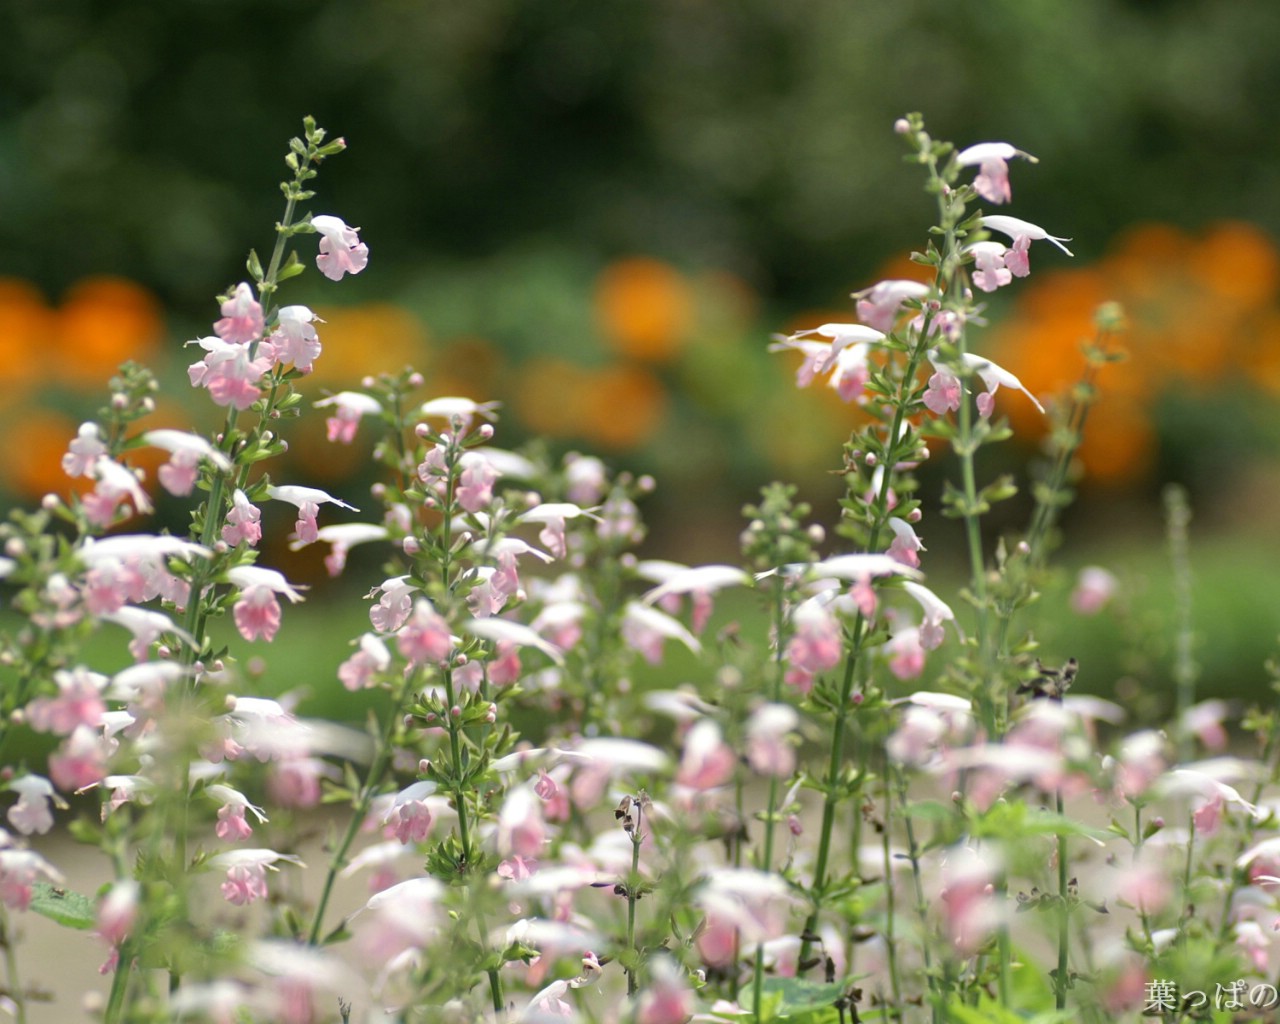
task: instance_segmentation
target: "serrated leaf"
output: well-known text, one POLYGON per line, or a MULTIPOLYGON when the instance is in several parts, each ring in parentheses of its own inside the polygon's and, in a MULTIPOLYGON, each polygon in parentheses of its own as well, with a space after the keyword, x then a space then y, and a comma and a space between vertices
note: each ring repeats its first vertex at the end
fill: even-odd
POLYGON ((29 909, 63 926, 79 930, 89 930, 96 927, 97 921, 93 902, 83 894, 41 882, 35 884, 29 909))

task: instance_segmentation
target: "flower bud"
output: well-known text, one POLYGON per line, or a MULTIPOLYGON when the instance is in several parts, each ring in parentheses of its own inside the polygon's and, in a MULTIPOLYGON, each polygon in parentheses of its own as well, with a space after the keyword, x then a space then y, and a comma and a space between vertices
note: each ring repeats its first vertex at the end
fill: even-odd
POLYGON ((409 375, 407 381, 410 386, 416 388, 422 387, 424 383, 424 376, 419 372, 415 371, 409 375))
POLYGON ((404 553, 411 556, 416 555, 421 549, 421 545, 415 536, 406 536, 402 543, 402 549, 404 553))
POLYGON ((922 520, 923 516, 922 510, 919 508, 914 508, 906 517, 907 521, 912 524, 918 523, 922 520))
POLYGON ((47 511, 52 511, 61 506, 61 498, 56 494, 50 493, 43 496, 41 500, 41 508, 47 511))
POLYGON ((477 429, 476 434, 483 440, 490 440, 494 436, 495 430, 492 424, 484 423, 477 429))
POLYGON ((910 124, 906 118, 899 118, 894 122, 893 129, 896 134, 903 135, 910 133, 910 124))

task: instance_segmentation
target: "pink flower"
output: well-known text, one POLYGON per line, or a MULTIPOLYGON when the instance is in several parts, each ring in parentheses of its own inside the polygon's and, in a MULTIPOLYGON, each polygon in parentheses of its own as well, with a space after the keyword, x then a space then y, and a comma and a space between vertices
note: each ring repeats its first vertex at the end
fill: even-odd
POLYGON ((261 538, 262 533, 260 524, 261 510, 250 503, 243 490, 236 489, 233 495, 233 508, 227 513, 221 535, 223 541, 233 547, 241 543, 246 543, 250 546, 255 546, 261 538))
POLYGON ((541 803, 531 788, 526 785, 514 788, 508 794, 499 813, 497 832, 497 843, 499 854, 504 857, 514 854, 528 859, 541 855, 547 836, 547 832, 541 803))
POLYGON ((54 824, 52 805, 57 797, 53 786, 48 779, 37 775, 27 774, 11 781, 7 788, 18 795, 18 802, 7 811, 7 819, 22 835, 46 834, 54 824))
POLYGON ((889 556, 909 567, 918 568, 920 563, 918 552, 926 550, 912 526, 905 520, 899 517, 891 517, 888 522, 895 536, 887 552, 889 556))
POLYGON ((895 631, 883 649, 889 657, 889 668, 895 677, 903 681, 917 678, 922 674, 926 659, 926 652, 920 641, 919 630, 915 627, 907 627, 895 631))
POLYGON ((63 791, 72 792, 101 782, 107 773, 106 768, 109 753, 104 738, 94 729, 86 725, 80 725, 62 743, 55 754, 50 755, 48 763, 50 776, 55 785, 63 791))
POLYGON ((246 811, 251 811, 260 823, 268 821, 261 808, 251 804, 244 794, 226 785, 216 784, 206 787, 207 794, 222 803, 217 815, 218 821, 215 830, 218 839, 236 841, 246 839, 252 835, 252 828, 246 818, 246 811))
POLYGON ((921 584, 908 580, 903 583, 903 589, 919 603, 924 613, 924 619, 919 629, 920 645, 927 651, 933 650, 940 646, 944 638, 943 623, 950 620, 954 625, 955 617, 951 608, 926 587, 921 584))
POLYGON ((189 379, 192 387, 205 387, 216 404, 243 410, 252 405, 262 395, 255 384, 271 367, 271 361, 265 357, 250 358, 249 346, 224 341, 218 338, 202 338, 188 344, 199 344, 208 354, 204 359, 187 367, 189 379))
POLYGON ((113 946, 118 946, 128 937, 136 920, 140 890, 138 884, 130 879, 113 883, 99 905, 97 912, 97 930, 99 935, 113 946))
POLYGON ((311 224, 321 236, 317 266, 324 275, 334 281, 340 281, 345 273, 356 274, 365 269, 368 259, 368 247, 360 241, 357 232, 361 229, 348 227, 340 218, 327 215, 311 217, 311 224))
POLYGON ((844 652, 843 639, 840 626, 827 607, 815 601, 807 601, 797 607, 793 617, 795 629, 786 649, 787 660, 794 666, 810 676, 833 669, 839 664, 844 652))
POLYGON ((268 896, 266 870, 279 870, 275 865, 279 861, 287 861, 301 866, 301 860, 293 855, 280 854, 270 849, 244 849, 228 851, 210 858, 209 865, 215 869, 225 868, 227 872, 226 879, 221 886, 222 897, 229 903, 239 906, 246 905, 268 896))
POLYGON ((332 503, 349 510, 358 511, 355 507, 335 497, 320 489, 295 485, 279 486, 272 485, 267 488, 268 497, 292 504, 299 509, 295 527, 298 547, 311 543, 318 539, 318 505, 326 503, 332 503))
POLYGON ((709 790, 722 786, 732 779, 737 763, 737 754, 724 742, 720 727, 713 720, 704 718, 698 721, 689 731, 685 738, 683 755, 676 778, 678 784, 698 790, 709 790))
POLYGON ((388 579, 372 591, 370 597, 381 592, 378 602, 370 608, 370 619, 374 629, 381 633, 392 633, 399 629, 408 618, 413 608, 412 593, 419 588, 408 581, 408 575, 388 579))
POLYGON ((222 318, 213 325, 217 336, 227 342, 244 344, 257 340, 261 335, 264 327, 263 310, 255 298, 249 283, 241 282, 221 306, 222 318))
POLYGON ((747 725, 747 758, 750 765, 755 771, 763 775, 779 777, 789 776, 795 769, 795 752, 790 740, 790 734, 798 724, 798 716, 792 707, 782 704, 763 704, 752 713, 747 725))
POLYGON ((1082 568, 1078 576, 1076 586, 1071 595, 1070 601, 1073 610, 1082 615, 1093 615, 1099 613, 1110 601, 1118 586, 1118 581, 1114 575, 1104 568, 1096 566, 1082 568))
POLYGON ((1034 240, 1049 240, 1069 256, 1074 255, 1061 243, 1071 240, 1048 235, 1044 228, 1017 218, 1001 215, 987 215, 982 218, 983 226, 1007 235, 1014 243, 1004 257, 1004 264, 1015 277, 1026 277, 1029 273, 1029 264, 1028 253, 1030 242, 1034 240))
POLYGON ((260 637, 269 642, 273 640, 281 623, 281 609, 274 593, 269 587, 257 586, 242 591, 233 608, 233 614, 236 627, 245 640, 251 642, 260 637))
POLYGON ((691 1018, 696 1007, 694 994, 683 974, 668 957, 656 957, 650 960, 651 985, 641 994, 637 1007, 635 1020, 636 1024, 684 1024, 691 1018))
POLYGON ((664 613, 634 601, 627 603, 620 631, 624 642, 653 666, 662 662, 664 641, 668 639, 677 639, 695 653, 701 649, 699 642, 679 621, 664 613))
POLYGON ((323 322, 308 307, 296 305, 280 308, 275 328, 261 346, 258 353, 279 365, 291 364, 303 374, 312 372, 314 360, 321 354, 321 345, 312 322, 323 322))
POLYGON ((397 795, 383 822, 389 832, 402 844, 426 841, 433 819, 429 806, 425 799, 435 788, 432 783, 420 782, 412 785, 397 795))
POLYGON ((973 283, 984 292, 990 293, 1011 283, 1014 274, 1007 264, 1009 250, 1001 243, 990 241, 973 243, 964 250, 973 257, 975 268, 972 274, 973 283))
POLYGON ((448 624, 434 609, 428 599, 420 598, 415 603, 412 614, 397 633, 397 646, 402 656, 415 666, 429 663, 442 664, 448 660, 453 650, 453 643, 448 624))
POLYGON ((108 681, 106 677, 82 667, 77 667, 71 670, 58 670, 53 673, 53 679, 59 690, 57 697, 44 697, 33 700, 27 707, 27 723, 37 731, 68 735, 81 725, 96 729, 101 726, 106 706, 102 696, 108 681))
POLYGON ((357 392, 344 391, 314 403, 317 408, 334 407, 334 415, 326 420, 327 439, 332 442, 347 444, 352 442, 360 422, 365 415, 376 415, 382 413, 382 406, 378 401, 370 396, 357 392))
POLYGON ((260 635, 270 642, 278 630, 281 619, 281 612, 275 594, 284 594, 293 604, 302 601, 301 595, 276 571, 254 566, 242 566, 226 571, 226 579, 241 589, 241 594, 233 608, 233 616, 238 630, 246 640, 251 641, 260 635))
POLYGON ((960 356, 960 363, 971 372, 976 374, 982 380, 987 391, 976 399, 980 416, 989 417, 993 410, 994 396, 1002 385, 1022 391, 1032 402, 1040 413, 1045 413, 1044 408, 1015 375, 986 358, 972 353, 965 353, 960 356))
POLYGON ((360 639, 360 649, 341 664, 336 672, 345 689, 353 692, 374 686, 376 682, 376 674, 387 670, 391 663, 391 655, 382 639, 375 634, 365 632, 360 639))
POLYGON ((68 452, 62 457, 62 466, 66 474, 73 478, 81 476, 92 477, 91 469, 100 456, 106 455, 108 449, 101 439, 98 426, 94 423, 89 422, 81 425, 75 438, 70 443, 68 452))
POLYGON ((567 499, 581 506, 589 506, 599 502, 605 493, 607 482, 605 466, 601 460, 593 456, 584 456, 577 453, 571 453, 565 456, 564 469, 567 499))
POLYGON ((954 946, 963 955, 971 955, 994 930, 1000 919, 1000 911, 994 897, 994 882, 999 873, 990 849, 981 853, 971 847, 961 847, 950 852, 943 867, 944 887, 940 894, 946 926, 954 946))
POLYGON ((65 878, 51 864, 38 854, 30 850, 10 847, 0 849, 0 902, 12 909, 23 911, 27 910, 34 895, 33 888, 40 875, 56 884, 65 884, 65 878))
POLYGON ((936 415, 943 416, 949 411, 959 410, 962 393, 960 382, 956 376, 945 370, 938 370, 929 378, 927 387, 922 397, 924 405, 936 415))
POLYGON ((495 647, 494 659, 488 663, 488 677, 491 684, 501 687, 511 685, 520 679, 522 671, 518 647, 510 642, 499 642, 495 647))
POLYGON ((916 281, 897 279, 880 281, 871 288, 855 294, 857 316, 868 327, 886 334, 891 331, 905 301, 909 299, 922 299, 929 291, 929 286, 916 281))
POLYGON ((457 501, 466 512, 475 513, 487 508, 493 502, 493 486, 499 478, 499 474, 483 455, 473 452, 468 452, 461 457, 460 464, 462 468, 456 493, 457 501))
POLYGON ((983 198, 995 204, 1002 204, 1011 200, 1011 188, 1009 183, 1007 161, 1019 156, 1033 163, 1038 162, 1036 158, 1004 142, 990 142, 973 145, 960 152, 956 158, 960 166, 979 166, 979 171, 973 183, 975 191, 983 198))

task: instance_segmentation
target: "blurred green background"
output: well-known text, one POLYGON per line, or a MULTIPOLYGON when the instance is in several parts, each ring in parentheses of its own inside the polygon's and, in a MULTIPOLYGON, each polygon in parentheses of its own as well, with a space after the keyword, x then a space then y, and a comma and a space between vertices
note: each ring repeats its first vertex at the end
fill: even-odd
MULTIPOLYGON (((0 385, 4 504, 67 488, 57 460, 115 364, 132 355, 159 367, 176 385, 162 425, 188 423, 182 341, 210 332, 214 293, 242 278, 246 250, 270 248, 286 141, 309 113, 352 148, 324 168, 314 209, 360 225, 372 254, 368 272, 337 287, 310 272, 286 298, 311 304, 329 321, 311 395, 352 385, 364 373, 416 363, 432 391, 504 401, 503 444, 537 434, 658 476, 650 551, 695 562, 734 558, 740 504, 772 477, 796 478, 827 520, 834 519, 841 443, 858 414, 827 393, 795 391, 790 362, 765 352, 770 333, 852 316, 848 293, 905 268, 905 254, 923 245, 933 209, 890 126, 906 110, 922 110, 934 135, 962 144, 1005 139, 1041 159, 1013 167, 1014 214, 1073 239, 1074 262, 1049 249, 1033 253, 1033 277, 991 298, 991 330, 974 339, 1043 396, 1061 391, 1080 374, 1079 347, 1098 303, 1118 298, 1129 311, 1131 361, 1108 372, 1087 445, 1081 503, 1068 518, 1068 563, 1130 556, 1146 608, 1156 615, 1169 598, 1160 578, 1159 484, 1176 479, 1191 489, 1203 621, 1230 621, 1229 665, 1220 639, 1200 645, 1218 687, 1257 677, 1277 631, 1280 588, 1260 566, 1277 554, 1280 363, 1280 139, 1272 106, 1280 91, 1280 5, 1271 0, 990 0, 983 2, 800 0, 367 0, 173 0, 7 0, 0 8, 0 385)), ((299 425, 285 479, 362 495, 367 449, 328 447, 319 417, 299 425)), ((1016 394, 999 402, 1020 433, 1014 461, 1035 456, 1042 424, 1016 394)), ((936 515, 921 530, 938 565, 954 536, 936 515)), ((304 574, 317 570, 272 550, 266 560, 304 574)), ((1123 672, 1118 653, 1103 675, 1123 672)))

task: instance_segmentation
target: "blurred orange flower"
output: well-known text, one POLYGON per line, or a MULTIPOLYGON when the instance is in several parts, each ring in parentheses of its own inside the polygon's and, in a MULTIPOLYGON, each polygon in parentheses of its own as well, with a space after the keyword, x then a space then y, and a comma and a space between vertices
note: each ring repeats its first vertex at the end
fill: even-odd
POLYGON ((620 354, 649 362, 664 363, 672 359, 686 339, 693 322, 694 300, 690 286, 673 267, 652 258, 636 257, 614 262, 600 274, 596 284, 595 305, 598 323, 609 343, 620 354))
POLYGON ((132 360, 147 363, 162 340, 164 327, 159 303, 150 292, 133 282, 117 277, 92 277, 80 281, 69 290, 57 314, 58 343, 62 357, 49 363, 57 366, 58 379, 70 379, 76 386, 100 389, 123 361, 132 360))
MULTIPOLYGON (((1024 287, 1011 312, 993 331, 991 356, 1018 376, 1038 396, 1064 395, 1084 373, 1080 345, 1094 337, 1093 313, 1104 300, 1119 301, 1130 324, 1122 343, 1130 358, 1103 368, 1099 380, 1100 400, 1090 414, 1080 455, 1092 479, 1119 483, 1143 476, 1153 465, 1158 439, 1151 419, 1156 401, 1171 387, 1182 386, 1198 391, 1235 384, 1229 378, 1245 363, 1257 384, 1280 391, 1280 251, 1261 230, 1243 222, 1215 224, 1197 238, 1169 225, 1141 224, 1122 234, 1095 266, 1041 272, 1024 287)), ((1018 434, 1035 437, 1045 430, 1045 422, 1031 407, 1012 402, 1006 409, 1018 434)))

